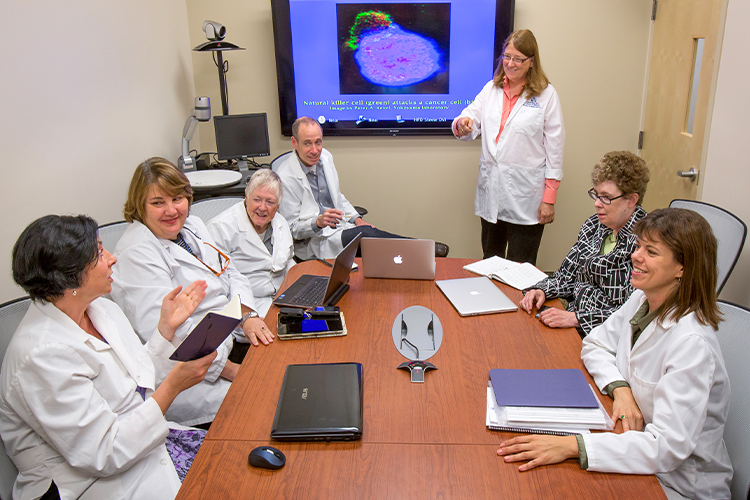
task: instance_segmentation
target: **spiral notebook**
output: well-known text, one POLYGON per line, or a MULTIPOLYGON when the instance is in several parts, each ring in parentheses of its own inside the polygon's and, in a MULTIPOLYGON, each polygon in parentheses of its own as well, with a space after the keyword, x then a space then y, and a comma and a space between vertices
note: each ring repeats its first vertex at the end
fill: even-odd
POLYGON ((496 402, 493 388, 490 384, 487 388, 487 402, 486 423, 487 429, 509 432, 528 433, 554 435, 560 436, 591 433, 589 429, 585 427, 577 425, 555 424, 539 424, 525 423, 521 425, 516 423, 510 423, 503 407, 498 406, 496 402))

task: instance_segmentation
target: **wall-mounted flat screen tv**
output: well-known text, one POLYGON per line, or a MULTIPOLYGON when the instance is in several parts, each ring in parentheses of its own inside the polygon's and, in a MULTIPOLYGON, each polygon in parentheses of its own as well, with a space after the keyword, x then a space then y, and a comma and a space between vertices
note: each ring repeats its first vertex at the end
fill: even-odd
POLYGON ((452 121, 492 77, 504 40, 513 30, 514 0, 440 0, 427 3, 382 0, 376 3, 347 0, 271 0, 272 8, 282 135, 290 136, 293 121, 300 116, 313 116, 321 125, 326 135, 448 135, 452 121))

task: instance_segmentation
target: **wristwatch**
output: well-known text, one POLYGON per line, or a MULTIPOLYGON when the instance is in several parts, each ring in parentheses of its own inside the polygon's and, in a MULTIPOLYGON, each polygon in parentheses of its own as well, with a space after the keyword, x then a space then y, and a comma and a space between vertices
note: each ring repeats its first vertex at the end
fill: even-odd
POLYGON ((243 327, 246 320, 248 319, 255 318, 259 317, 259 314, 255 311, 251 309, 250 310, 250 311, 243 316, 240 322, 240 327, 243 327))

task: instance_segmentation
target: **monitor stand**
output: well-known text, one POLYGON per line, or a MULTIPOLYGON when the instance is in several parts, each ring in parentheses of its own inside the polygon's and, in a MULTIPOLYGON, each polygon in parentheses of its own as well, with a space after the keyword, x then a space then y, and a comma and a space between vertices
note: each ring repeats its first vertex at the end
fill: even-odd
POLYGON ((240 173, 242 177, 241 181, 244 186, 249 180, 249 170, 247 161, 247 157, 244 156, 237 160, 239 173, 240 173))

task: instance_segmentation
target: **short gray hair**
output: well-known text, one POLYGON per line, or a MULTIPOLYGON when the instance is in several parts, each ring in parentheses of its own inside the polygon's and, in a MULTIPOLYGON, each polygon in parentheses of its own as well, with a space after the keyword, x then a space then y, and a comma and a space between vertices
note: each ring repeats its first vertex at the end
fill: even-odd
POLYGON ((280 204, 282 198, 283 192, 281 180, 277 173, 268 168, 261 168, 252 175, 246 187, 245 192, 246 197, 258 189, 268 187, 275 192, 280 204))

